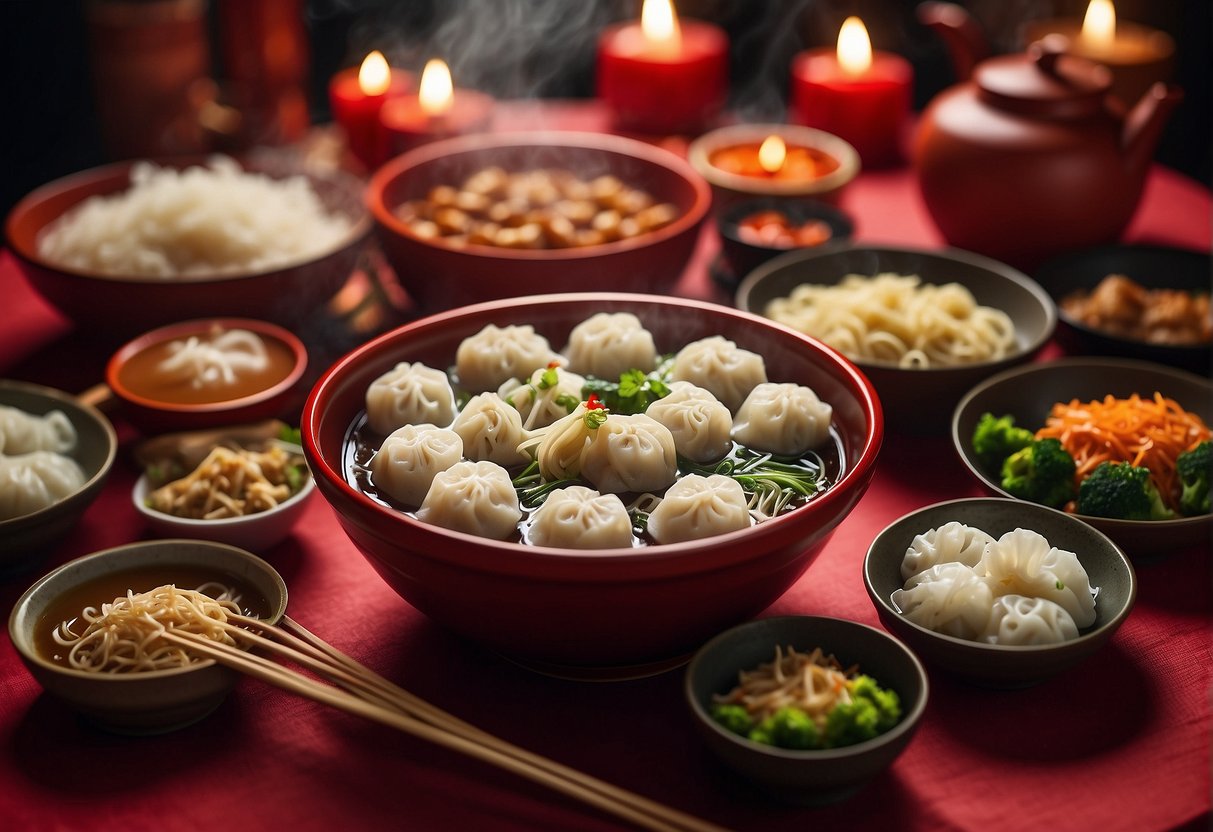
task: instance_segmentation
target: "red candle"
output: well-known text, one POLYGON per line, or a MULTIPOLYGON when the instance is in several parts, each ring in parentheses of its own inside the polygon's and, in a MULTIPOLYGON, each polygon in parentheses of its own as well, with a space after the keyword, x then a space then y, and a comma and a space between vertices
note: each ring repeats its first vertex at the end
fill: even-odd
POLYGON ((640 24, 630 23, 608 27, 600 37, 597 68, 597 93, 612 109, 616 124, 619 128, 658 133, 695 132, 713 119, 725 104, 728 74, 728 37, 720 27, 700 21, 679 21, 669 0, 645 0, 640 24))
POLYGON ((904 141, 911 101, 912 71, 910 64, 899 56, 884 52, 872 52, 866 29, 858 18, 848 18, 841 29, 836 50, 820 49, 802 52, 795 56, 792 66, 790 119, 797 123, 827 131, 840 137, 854 146, 865 166, 893 165, 904 158, 904 141))
POLYGON ((359 68, 351 68, 338 73, 331 79, 329 86, 330 104, 334 119, 345 131, 348 146, 352 154, 370 169, 382 163, 379 114, 384 103, 408 92, 413 85, 410 73, 390 68, 382 54, 375 50, 368 55, 359 68))
POLYGON ((447 65, 438 59, 428 62, 422 75, 417 94, 395 98, 385 103, 379 114, 379 119, 382 129, 384 158, 388 158, 420 145, 442 138, 486 130, 490 124, 494 102, 490 96, 473 90, 454 88, 447 65))

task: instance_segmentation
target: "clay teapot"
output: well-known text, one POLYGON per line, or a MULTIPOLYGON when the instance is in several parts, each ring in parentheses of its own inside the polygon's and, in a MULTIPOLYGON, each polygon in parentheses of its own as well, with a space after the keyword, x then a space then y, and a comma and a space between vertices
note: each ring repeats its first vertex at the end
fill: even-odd
POLYGON ((1065 53, 1066 38, 1053 35, 1031 45, 1026 53, 990 57, 974 66, 971 79, 942 92, 924 110, 914 143, 913 158, 926 208, 949 243, 1028 269, 1057 254, 1115 240, 1133 216, 1156 145, 1168 118, 1183 96, 1177 87, 1157 83, 1126 115, 1107 97, 1111 76, 1105 67, 1065 53))

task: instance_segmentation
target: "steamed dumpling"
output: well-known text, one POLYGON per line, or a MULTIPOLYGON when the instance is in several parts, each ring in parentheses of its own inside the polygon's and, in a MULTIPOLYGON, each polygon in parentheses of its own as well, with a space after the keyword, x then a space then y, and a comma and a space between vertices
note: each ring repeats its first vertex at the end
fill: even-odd
POLYGON ((677 453, 700 464, 721 460, 732 448, 731 432, 734 422, 728 408, 708 391, 688 382, 677 381, 669 383, 670 393, 649 406, 645 413, 668 428, 673 436, 677 453))
POLYGON ((661 501, 648 517, 647 530, 658 543, 671 543, 704 538, 746 528, 751 524, 747 498, 740 484, 732 478, 714 474, 706 477, 692 474, 684 477, 668 489, 661 501))
POLYGON ((570 369, 582 374, 604 379, 615 380, 626 371, 635 369, 647 372, 656 368, 657 354, 652 334, 644 328, 638 317, 631 313, 603 313, 596 314, 574 327, 570 335, 566 351, 570 369))
POLYGON ((673 436, 665 426, 645 414, 619 415, 612 414, 600 425, 590 432, 591 436, 581 455, 581 475, 599 490, 608 493, 658 491, 674 483, 677 475, 677 459, 673 436))
POLYGON ((573 412, 546 427, 533 432, 521 448, 537 460, 542 478, 548 481, 579 477, 581 470, 582 454, 596 431, 586 421, 587 408, 581 403, 573 412))
POLYGON ((961 563, 939 563, 910 578, 902 589, 895 590, 891 596, 892 603, 907 619, 921 626, 943 634, 963 639, 974 640, 985 631, 989 622, 994 598, 990 585, 971 568, 961 563))
POLYGON ((582 376, 559 367, 542 367, 531 374, 528 382, 521 382, 516 379, 510 379, 499 388, 498 395, 508 404, 516 408, 521 414, 523 427, 529 430, 546 426, 569 414, 582 400, 581 390, 586 381, 582 376))
POLYGON ((79 465, 71 458, 52 451, 40 450, 13 456, 0 456, 0 521, 28 515, 46 508, 76 492, 85 483, 85 476, 79 465))
POLYGON ((498 327, 489 323, 478 333, 462 340, 456 352, 456 370, 461 386, 473 392, 479 392, 496 389, 511 378, 527 378, 537 369, 545 367, 559 358, 545 337, 535 332, 532 325, 498 327))
POLYGON ((758 385, 767 381, 765 364, 761 355, 739 348, 735 343, 720 336, 712 336, 688 344, 677 353, 671 368, 670 380, 686 381, 708 390, 727 406, 732 413, 736 413, 748 394, 758 385))
POLYGON ((517 495, 508 472, 498 464, 487 461, 464 461, 436 474, 417 514, 419 521, 482 537, 501 540, 514 533, 522 516, 517 495))
POLYGON ((63 411, 53 410, 40 417, 10 406, 0 406, 0 451, 10 456, 25 454, 35 451, 46 451, 65 453, 72 450, 76 443, 77 435, 74 427, 63 411))
POLYGON ((798 456, 813 448, 819 447, 828 441, 832 410, 830 405, 821 401, 811 388, 793 383, 761 383, 754 387, 747 396, 738 411, 732 430, 732 437, 739 443, 751 449, 789 456, 798 456))
POLYGON ((508 404, 495 393, 487 392, 472 397, 460 412, 451 428, 462 439, 464 455, 471 460, 488 460, 504 466, 519 464, 527 461, 527 455, 518 450, 519 446, 527 437, 527 432, 523 427, 521 417, 517 409, 508 404))
POLYGON ((530 542, 538 546, 583 549, 621 548, 633 546, 632 524, 626 508, 616 494, 601 494, 593 489, 574 485, 552 491, 533 515, 529 532, 530 542))
POLYGON ((1018 528, 1003 535, 988 547, 977 567, 978 572, 987 578, 996 596, 1019 595, 1046 599, 1056 602, 1069 613, 1078 627, 1084 628, 1093 624, 1096 617, 1094 595, 1087 573, 1074 553, 1052 547, 1044 536, 1035 531, 1018 528))
POLYGON ((937 528, 915 536, 902 561, 901 572, 903 581, 940 563, 958 562, 970 567, 976 567, 984 553, 987 545, 994 542, 993 538, 984 531, 955 521, 951 521, 937 528))
POLYGON ((450 425, 456 410, 455 395, 446 373, 419 363, 402 362, 373 381, 367 390, 366 397, 368 424, 375 432, 386 435, 404 425, 430 424, 444 426, 450 425))
POLYGON ((994 599, 990 619, 985 629, 979 636, 979 640, 989 643, 1008 645, 1033 645, 1054 644, 1077 638, 1079 634, 1078 628, 1070 614, 1055 602, 1044 599, 1017 595, 1006 595, 994 599))
POLYGON ((419 506, 426 496, 436 475, 461 461, 463 452, 463 442, 459 435, 452 430, 429 424, 417 425, 406 425, 392 432, 372 458, 369 466, 372 482, 379 491, 408 506, 419 506))

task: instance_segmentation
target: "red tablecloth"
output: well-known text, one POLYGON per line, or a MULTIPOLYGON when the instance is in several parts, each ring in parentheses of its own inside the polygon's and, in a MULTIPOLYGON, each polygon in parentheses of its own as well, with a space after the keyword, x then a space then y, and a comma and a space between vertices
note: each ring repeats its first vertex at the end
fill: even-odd
MULTIPOLYGON (((856 798, 816 810, 774 805, 722 769, 698 742, 683 704, 681 671, 629 683, 584 684, 539 677, 434 625, 388 589, 348 541, 323 498, 315 497, 292 537, 264 554, 287 578, 292 616, 322 637, 417 694, 500 737, 718 824, 739 829, 795 828, 1141 830, 1207 826, 1210 810, 1210 551, 1208 546, 1134 564, 1141 584, 1135 609, 1107 649, 1067 675, 1023 691, 997 692, 973 688, 932 672, 932 696, 921 729, 903 756, 856 798)), ((97 732, 43 693, 21 665, 6 633, 0 641, 0 828, 168 830, 206 829, 615 829, 614 819, 500 771, 247 679, 209 719, 174 734, 133 740, 97 732)), ((822 614, 878 624, 860 579, 860 564, 870 540, 885 525, 914 507, 980 492, 943 438, 915 439, 887 436, 872 487, 801 580, 764 614, 822 614)), ((76 331, 28 289, 8 253, 0 254, 0 374, 78 392, 99 380, 107 355, 84 330, 76 331)), ((846 197, 861 240, 933 247, 942 243, 920 204, 909 170, 862 174, 846 197)), ((1155 169, 1126 240, 1210 248, 1210 193, 1167 169, 1155 169)), ((135 472, 124 452, 107 486, 70 538, 39 569, 147 535, 129 501, 135 472)), ((717 244, 708 228, 678 293, 728 302, 706 275, 717 244)), ((600 129, 601 113, 591 106, 566 108, 552 126, 600 129)), ((0 581, 0 609, 6 610, 36 575, 0 581)), ((537 112, 517 107, 511 114, 517 125, 535 126, 537 112)), ((125 452, 136 436, 118 419, 125 452)))

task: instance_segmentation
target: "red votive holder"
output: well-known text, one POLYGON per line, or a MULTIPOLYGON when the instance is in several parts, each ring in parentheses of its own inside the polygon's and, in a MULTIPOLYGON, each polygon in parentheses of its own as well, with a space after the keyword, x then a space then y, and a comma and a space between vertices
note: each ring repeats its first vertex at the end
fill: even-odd
POLYGON ((607 27, 599 41, 597 64, 597 94, 611 109, 616 127, 648 133, 696 133, 715 118, 724 106, 728 83, 728 37, 720 27, 701 21, 685 20, 681 22, 681 42, 670 48, 655 46, 636 22, 607 27))
POLYGON ((379 118, 380 110, 385 103, 410 92, 414 85, 412 73, 392 68, 388 85, 382 92, 365 93, 359 83, 359 67, 353 67, 339 72, 331 79, 328 88, 331 111, 334 119, 344 130, 350 152, 369 169, 375 168, 384 160, 382 156, 383 141, 379 118))
POLYGON ((393 99, 385 103, 379 113, 382 141, 381 152, 385 160, 418 146, 437 140, 463 134, 487 131, 491 123, 495 100, 489 95, 473 90, 460 88, 454 90, 449 108, 441 114, 433 115, 426 111, 415 93, 393 99))
POLYGON ((856 149, 865 167, 891 166, 903 161, 911 105, 913 73, 909 62, 893 53, 873 51, 869 65, 856 71, 846 69, 840 62, 836 49, 823 48, 801 52, 794 57, 791 70, 790 121, 831 133, 847 141, 856 149))

